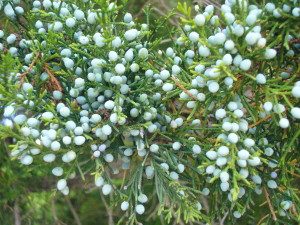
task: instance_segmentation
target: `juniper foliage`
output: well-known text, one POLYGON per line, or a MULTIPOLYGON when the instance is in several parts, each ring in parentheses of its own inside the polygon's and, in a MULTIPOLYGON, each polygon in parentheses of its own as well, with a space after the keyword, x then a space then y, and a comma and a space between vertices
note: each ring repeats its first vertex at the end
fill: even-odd
POLYGON ((71 182, 78 176, 87 184, 93 176, 95 186, 106 196, 110 198, 111 204, 125 212, 118 224, 137 224, 141 214, 149 213, 161 216, 169 223, 174 217, 177 221, 211 223, 222 217, 229 223, 236 223, 241 216, 257 222, 255 207, 265 201, 269 209, 259 222, 282 224, 299 222, 299 152, 300 120, 299 31, 300 4, 298 0, 289 1, 277 0, 259 3, 245 0, 226 0, 223 5, 209 5, 204 8, 183 3, 163 18, 151 20, 152 12, 150 7, 145 10, 145 21, 135 21, 130 13, 123 13, 127 0, 111 2, 105 0, 63 1, 23 1, 1 1, 0 10, 5 17, 0 35, 0 98, 3 121, 0 127, 0 135, 4 145, 9 144, 11 163, 22 163, 25 169, 51 171, 57 182, 56 188, 63 196, 72 191, 71 182), (177 27, 170 27, 169 20, 175 16, 179 17, 177 27))

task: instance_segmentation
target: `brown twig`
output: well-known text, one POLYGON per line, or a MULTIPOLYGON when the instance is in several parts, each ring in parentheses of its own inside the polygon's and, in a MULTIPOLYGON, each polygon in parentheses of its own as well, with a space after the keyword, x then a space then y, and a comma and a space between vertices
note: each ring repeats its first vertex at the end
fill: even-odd
POLYGON ((62 225, 67 225, 58 219, 60 218, 58 218, 56 209, 55 204, 56 204, 55 201, 55 197, 53 197, 51 201, 51 210, 52 214, 55 224, 62 225))
POLYGON ((269 198, 269 193, 268 193, 266 188, 264 186, 263 191, 269 206, 270 211, 272 215, 273 220, 276 221, 277 221, 277 218, 272 204, 271 203, 270 196, 269 198))
MULTIPOLYGON (((162 16, 165 16, 166 14, 166 12, 156 7, 151 8, 157 13, 162 16)), ((177 22, 178 21, 169 17, 168 20, 170 24, 174 26, 178 26, 177 22)))
POLYGON ((108 218, 108 225, 114 225, 113 217, 113 213, 112 210, 107 203, 102 193, 101 192, 100 190, 100 196, 103 203, 107 212, 108 218))
POLYGON ((150 2, 152 0, 148 0, 147 2, 146 0, 140 8, 140 10, 137 14, 136 13, 134 17, 136 18, 140 17, 143 12, 143 11, 147 6, 150 2))
POLYGON ((194 3, 195 4, 199 4, 201 6, 213 5, 217 8, 220 9, 221 5, 218 1, 206 0, 195 0, 194 3))
POLYGON ((300 38, 297 38, 290 40, 289 43, 299 43, 300 42, 300 38))
POLYGON ((267 201, 265 201, 258 206, 261 207, 265 205, 266 203, 267 205, 267 201))
POLYGON ((54 197, 53 199, 52 197, 51 204, 51 209, 53 218, 56 224, 57 223, 58 223, 59 220, 56 212, 55 201, 54 197))
POLYGON ((220 220, 220 223, 218 224, 223 225, 225 224, 225 221, 229 213, 228 210, 220 220))
POLYGON ((291 209, 292 214, 293 214, 298 217, 299 216, 296 208, 294 204, 292 204, 291 209))
POLYGON ((271 118, 271 115, 269 115, 259 120, 253 124, 249 125, 249 128, 252 128, 267 120, 271 118))
POLYGON ((198 99, 184 87, 179 81, 176 77, 172 76, 171 79, 176 83, 174 84, 178 87, 193 99, 196 100, 198 99))
POLYGON ((13 207, 14 215, 14 225, 21 225, 21 220, 20 209, 18 199, 16 199, 14 203, 14 209, 13 207))
POLYGON ((263 221, 264 220, 271 214, 268 214, 264 216, 258 221, 257 225, 260 225, 263 221))
POLYGON ((291 171, 287 171, 287 172, 296 177, 300 178, 300 175, 295 173, 291 171))
POLYGON ((54 86, 55 90, 58 90, 62 92, 63 88, 61 87, 60 83, 57 79, 53 73, 50 69, 48 64, 45 64, 43 68, 47 73, 50 77, 50 84, 54 86))
POLYGON ((72 214, 77 225, 82 225, 82 224, 78 215, 68 196, 65 197, 67 198, 65 198, 68 205, 72 214))
POLYGON ((203 197, 201 197, 201 202, 203 206, 205 211, 208 213, 210 212, 210 210, 207 198, 203 197))
POLYGON ((29 66, 29 67, 25 72, 20 75, 20 84, 21 86, 24 82, 25 78, 31 71, 39 58, 41 54, 39 51, 37 54, 29 66))

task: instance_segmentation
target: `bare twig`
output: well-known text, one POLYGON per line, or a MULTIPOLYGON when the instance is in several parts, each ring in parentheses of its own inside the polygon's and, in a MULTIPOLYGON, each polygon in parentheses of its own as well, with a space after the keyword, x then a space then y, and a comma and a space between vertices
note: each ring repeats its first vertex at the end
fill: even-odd
POLYGON ((258 221, 257 225, 260 225, 263 221, 264 220, 271 214, 268 214, 264 216, 258 221))
POLYGON ((14 210, 13 208, 14 214, 14 225, 21 225, 21 217, 19 203, 18 199, 16 199, 14 203, 14 210))
POLYGON ((207 199, 208 198, 202 197, 201 198, 201 203, 202 203, 204 208, 207 213, 209 213, 210 209, 209 210, 209 205, 207 199))
POLYGON ((39 51, 31 63, 26 71, 20 75, 20 84, 21 86, 24 82, 26 76, 30 73, 37 61, 41 55, 41 54, 39 51))
POLYGON ((161 5, 167 12, 171 10, 172 9, 168 6, 167 6, 165 1, 163 0, 158 0, 158 1, 161 5))
POLYGON ((52 214, 55 224, 61 225, 65 225, 66 224, 61 221, 59 219, 57 215, 57 213, 55 205, 55 197, 53 197, 51 201, 51 210, 52 214))
POLYGON ((300 38, 296 38, 289 41, 291 43, 299 43, 300 42, 300 38))
POLYGON ((252 128, 262 123, 263 122, 264 122, 271 118, 271 115, 269 115, 259 120, 253 124, 249 125, 249 128, 252 128))
POLYGON ((55 199, 53 198, 51 201, 51 207, 52 215, 54 219, 55 223, 58 223, 59 220, 58 219, 56 211, 55 203, 55 199))
POLYGON ((65 198, 68 205, 72 214, 77 225, 82 225, 82 224, 78 215, 68 196, 65 197, 65 198))
POLYGON ((149 4, 151 0, 147 0, 149 1, 145 1, 141 7, 140 10, 134 17, 140 17, 141 15, 144 11, 143 11, 148 4, 149 4))
POLYGON ((267 204, 267 201, 266 201, 262 203, 258 206, 260 207, 265 206, 263 205, 267 204))
POLYGON ((218 1, 212 0, 195 0, 194 3, 195 4, 199 4, 201 6, 214 5, 216 8, 220 9, 221 5, 218 1))
POLYGON ((165 39, 161 41, 160 40, 160 44, 168 43, 174 40, 170 39, 172 38, 168 38, 166 39, 165 39))
POLYGON ((176 77, 172 76, 171 79, 176 83, 174 84, 178 87, 193 99, 196 100, 198 99, 184 87, 179 81, 176 77))
POLYGON ((225 221, 229 213, 230 212, 226 212, 222 219, 221 219, 219 224, 222 225, 226 224, 225 223, 225 221))
POLYGON ((276 221, 277 219, 273 206, 271 203, 270 196, 269 198, 269 193, 268 193, 266 188, 264 186, 263 191, 268 203, 270 211, 272 215, 273 220, 276 221))
POLYGON ((62 92, 63 90, 63 89, 60 84, 60 83, 57 79, 53 73, 50 69, 48 64, 45 64, 43 68, 44 68, 44 69, 50 77, 50 84, 54 86, 55 90, 58 90, 62 92))
POLYGON ((107 212, 108 218, 108 225, 114 225, 113 216, 113 212, 112 210, 107 203, 102 193, 101 192, 100 190, 100 196, 103 203, 107 212))
MULTIPOLYGON (((166 12, 165 12, 160 9, 156 7, 151 8, 160 15, 162 16, 166 16, 166 12)), ((178 25, 177 21, 170 18, 168 18, 169 21, 171 25, 176 26, 178 25)))

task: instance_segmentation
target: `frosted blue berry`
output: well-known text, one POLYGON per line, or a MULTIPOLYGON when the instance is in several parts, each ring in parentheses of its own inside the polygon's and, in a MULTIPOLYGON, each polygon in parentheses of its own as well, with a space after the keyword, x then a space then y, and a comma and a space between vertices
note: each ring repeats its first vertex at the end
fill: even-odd
POLYGON ((29 83, 23 83, 22 86, 22 88, 24 92, 28 92, 33 90, 33 86, 29 83))
POLYGON ((295 86, 292 88, 292 92, 291 92, 294 97, 296 98, 300 98, 300 86, 295 86))
POLYGON ((144 194, 140 194, 138 197, 138 201, 141 203, 146 203, 148 201, 148 197, 144 194))
POLYGON ((7 43, 9 44, 13 44, 16 40, 16 35, 14 34, 10 34, 6 39, 7 43))
POLYGON ((106 162, 111 163, 109 162, 113 162, 114 158, 112 154, 106 154, 104 158, 106 162))
POLYGON ((12 116, 15 110, 15 108, 14 107, 10 105, 11 106, 6 106, 4 109, 3 117, 4 115, 4 117, 8 117, 12 116))
POLYGON ((185 166, 182 164, 178 164, 177 169, 178 167, 178 172, 181 173, 183 173, 185 169, 185 166))
POLYGON ((112 133, 112 128, 108 125, 104 125, 102 128, 102 132, 106 135, 108 136, 109 135, 112 133))
POLYGON ((55 154, 49 153, 51 154, 47 154, 43 156, 43 160, 46 162, 50 163, 54 161, 56 157, 55 154))
POLYGON ((61 147, 60 143, 57 141, 55 141, 51 143, 51 150, 56 151, 58 151, 61 147))
POLYGON ((234 211, 233 214, 234 217, 238 219, 243 215, 238 211, 234 211))
POLYGON ((126 31, 124 35, 124 36, 127 41, 132 41, 137 38, 139 34, 138 30, 134 29, 133 29, 126 31))
POLYGON ((16 124, 20 124, 19 125, 24 123, 26 121, 27 117, 25 115, 21 114, 19 115, 17 115, 17 116, 13 118, 13 120, 16 124))
POLYGON ((227 171, 222 171, 220 174, 220 179, 222 182, 226 182, 229 181, 229 175, 227 171))
POLYGON ((192 150, 194 154, 200 154, 201 152, 201 147, 198 145, 193 145, 192 150))
POLYGON ((233 59, 231 55, 232 54, 225 54, 223 57, 222 61, 223 61, 225 65, 231 65, 233 61, 233 59))
POLYGON ((130 13, 126 13, 124 16, 124 22, 126 23, 130 23, 132 20, 133 19, 131 14, 130 13))
POLYGON ((206 153, 207 158, 209 158, 211 160, 215 160, 217 157, 217 153, 214 151, 211 150, 207 152, 206 153))
POLYGON ((250 69, 252 63, 251 60, 247 59, 243 60, 242 60, 239 66, 242 70, 246 71, 250 69))
POLYGON ((291 109, 291 113, 294 118, 299 119, 300 119, 300 108, 298 107, 294 107, 291 109))
POLYGON ((202 45, 200 46, 198 52, 199 50, 199 55, 203 57, 207 57, 211 54, 209 48, 205 46, 202 45))
POLYGON ((67 183, 65 179, 60 179, 57 183, 57 189, 61 191, 67 186, 67 183))
POLYGON ((149 53, 147 49, 145 48, 141 48, 138 52, 139 59, 140 58, 144 59, 147 58, 149 53))
POLYGON ((154 153, 158 152, 159 148, 160 147, 156 144, 152 144, 150 147, 150 151, 154 153))
POLYGON ((72 59, 68 58, 65 58, 63 59, 65 67, 69 69, 73 69, 74 65, 74 61, 72 59))
POLYGON ((227 156, 229 153, 229 148, 226 146, 222 146, 218 148, 218 154, 221 156, 227 156))
POLYGON ((226 35, 223 33, 217 33, 216 35, 215 33, 214 39, 215 43, 220 45, 224 43, 226 40, 226 35))
POLYGON ((266 82, 266 78, 264 74, 259 74, 256 76, 256 80, 258 84, 265 84, 266 82))
POLYGON ((117 64, 115 67, 116 74, 117 73, 121 75, 124 74, 126 69, 124 65, 122 64, 117 64))
POLYGON ((268 3, 265 5, 265 9, 269 12, 271 12, 275 10, 275 6, 274 3, 268 3))
POLYGON ((236 36, 241 37, 244 33, 244 27, 243 26, 238 24, 239 25, 235 25, 233 28, 233 32, 236 36))
POLYGON ((113 62, 118 60, 119 57, 117 52, 113 51, 110 51, 108 55, 109 59, 109 60, 113 62))
POLYGON ((145 208, 142 204, 138 204, 137 206, 136 204, 135 210, 137 214, 141 215, 145 212, 145 208))
POLYGON ((95 184, 98 188, 99 187, 103 186, 104 182, 104 181, 103 177, 99 176, 101 177, 97 177, 95 180, 95 184))
POLYGON ((73 18, 69 18, 65 20, 67 21, 65 22, 67 27, 72 28, 76 25, 76 20, 73 18))
POLYGON ((82 10, 76 9, 74 12, 74 16, 76 19, 77 20, 83 20, 85 17, 84 12, 82 10))
POLYGON ((199 34, 198 33, 193 31, 193 33, 192 31, 189 35, 190 42, 191 40, 194 44, 195 43, 199 40, 199 34))
POLYGON ((279 122, 279 126, 284 129, 288 128, 290 125, 289 120, 285 118, 281 118, 279 122))
POLYGON ((177 151, 178 150, 181 148, 182 144, 179 142, 175 142, 172 144, 172 148, 177 151))
POLYGON ((20 162, 24 165, 28 165, 32 164, 33 160, 32 156, 29 155, 25 155, 21 157, 20 162))
POLYGON ((154 175, 154 168, 151 166, 147 166, 145 170, 145 171, 147 178, 147 179, 151 179, 154 175))
POLYGON ((122 211, 126 211, 129 207, 129 203, 127 201, 123 201, 121 204, 121 209, 122 211))
POLYGON ((79 146, 84 144, 86 139, 85 138, 84 136, 77 136, 74 138, 74 142, 76 146, 77 144, 79 146))
POLYGON ((169 83, 165 83, 162 88, 165 92, 169 92, 169 91, 173 90, 174 86, 173 84, 169 83))
POLYGON ((179 178, 179 177, 178 173, 177 173, 173 171, 171 172, 170 173, 170 178, 173 180, 178 180, 179 178))
POLYGON ((218 159, 217 157, 216 164, 217 166, 222 167, 227 164, 227 158, 225 157, 219 157, 218 159))
POLYGON ((60 167, 56 167, 52 169, 52 173, 53 175, 59 177, 60 175, 61 177, 63 173, 63 169, 60 167))
POLYGON ((217 82, 213 81, 209 83, 208 86, 208 90, 212 93, 216 93, 219 89, 219 84, 217 82))
POLYGON ((254 25, 256 22, 257 18, 256 14, 252 13, 250 13, 246 18, 246 23, 250 26, 254 25))
POLYGON ((206 20, 204 15, 203 14, 200 14, 196 15, 196 16, 194 20, 196 25, 199 26, 203 26, 205 24, 205 20, 206 20))
POLYGON ((230 142, 234 144, 236 144, 238 142, 239 138, 239 136, 238 135, 234 133, 230 133, 228 136, 229 143, 230 142))
POLYGON ((68 107, 64 106, 61 108, 60 108, 59 112, 61 116, 66 117, 70 116, 70 109, 68 107))
POLYGON ((266 49, 265 54, 264 55, 266 59, 273 59, 276 55, 277 53, 275 49, 266 49))
POLYGON ((296 17, 300 17, 300 7, 295 7, 292 11, 292 15, 296 17))
POLYGON ((267 183, 267 186, 272 189, 276 189, 278 186, 276 182, 277 181, 271 180, 270 179, 267 183))
POLYGON ((243 160, 247 160, 249 158, 250 154, 247 150, 243 149, 238 152, 238 157, 243 160))

